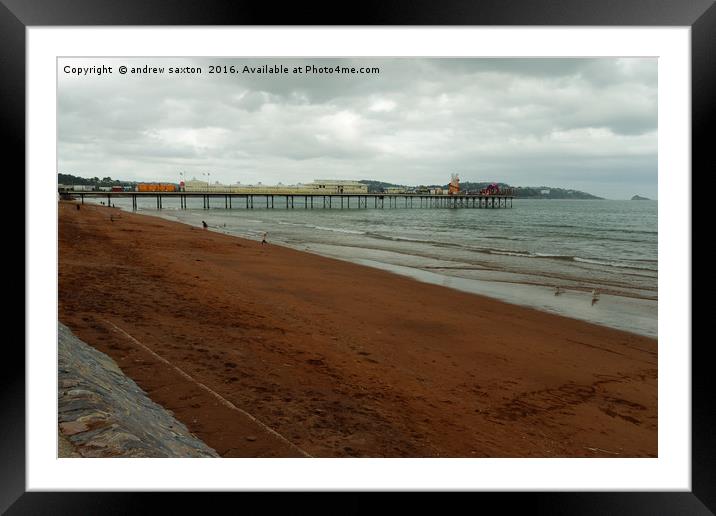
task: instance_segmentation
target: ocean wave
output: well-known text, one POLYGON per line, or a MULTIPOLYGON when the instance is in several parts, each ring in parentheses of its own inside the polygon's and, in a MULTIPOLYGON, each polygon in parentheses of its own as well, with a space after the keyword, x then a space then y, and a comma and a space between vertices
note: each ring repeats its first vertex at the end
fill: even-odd
POLYGON ((573 261, 577 259, 577 257, 570 255, 551 254, 547 253, 536 253, 535 252, 534 257, 541 258, 547 258, 561 260, 573 261))
POLYGON ((394 236, 390 236, 378 233, 366 232, 364 234, 372 238, 397 242, 403 242, 425 244, 429 244, 434 246, 457 247, 463 247, 458 244, 454 244, 441 242, 427 239, 423 239, 404 237, 394 236))
POLYGON ((334 232, 352 234, 358 234, 362 235, 366 234, 365 232, 361 231, 353 230, 338 228, 333 228, 321 226, 308 226, 318 230, 334 232))
POLYGON ((432 240, 415 238, 405 237, 390 237, 392 240, 404 242, 418 243, 422 243, 433 244, 438 242, 432 240))
POLYGON ((657 271, 656 263, 659 263, 655 260, 630 260, 627 262, 615 260, 601 260, 597 259, 580 257, 572 255, 567 255, 548 253, 534 253, 526 251, 516 250, 494 249, 476 249, 477 251, 493 255, 506 256, 512 256, 522 258, 533 258, 585 263, 595 265, 618 268, 651 271, 657 271), (631 262, 642 262, 644 265, 633 263, 631 262))
POLYGON ((618 227, 597 227, 574 224, 537 223, 533 223, 526 226, 527 229, 544 228, 572 229, 585 231, 585 234, 601 233, 634 234, 654 235, 658 234, 659 231, 642 229, 633 229, 618 227))
POLYGON ((640 266, 632 264, 628 264, 623 262, 615 262, 599 260, 591 259, 586 258, 574 257, 574 261, 579 262, 592 264, 597 265, 605 266, 639 270, 647 270, 654 271, 657 269, 654 267, 644 266, 640 266))
POLYGON ((516 236, 512 236, 490 235, 486 235, 482 238, 492 240, 498 240, 519 241, 523 241, 530 240, 526 237, 516 236))
POLYGON ((624 228, 592 228, 591 231, 599 232, 603 232, 625 234, 623 233, 632 234, 636 234, 657 235, 659 231, 649 230, 626 229, 624 228))
POLYGON ((489 254, 495 255, 510 256, 531 258, 536 256, 528 252, 516 251, 507 250, 487 249, 475 249, 479 252, 483 252, 489 254))

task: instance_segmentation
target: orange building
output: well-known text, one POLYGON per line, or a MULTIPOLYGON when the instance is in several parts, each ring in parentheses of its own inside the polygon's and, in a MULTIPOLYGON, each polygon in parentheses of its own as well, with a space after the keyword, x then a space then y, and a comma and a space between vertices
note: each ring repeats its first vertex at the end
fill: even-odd
POLYGON ((157 183, 138 183, 137 186, 137 192, 174 192, 178 190, 175 184, 157 183))

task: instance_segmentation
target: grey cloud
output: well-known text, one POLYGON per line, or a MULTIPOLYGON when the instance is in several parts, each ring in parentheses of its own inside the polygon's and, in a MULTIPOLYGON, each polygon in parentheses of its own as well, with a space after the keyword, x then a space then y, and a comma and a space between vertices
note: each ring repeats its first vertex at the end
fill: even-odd
MULTIPOLYGON (((67 77, 60 70, 58 91, 59 171, 84 175, 100 168, 113 177, 141 180, 177 180, 179 171, 198 174, 211 169, 213 179, 229 182, 306 182, 318 176, 379 179, 403 184, 446 183, 450 172, 460 172, 463 180, 502 180, 517 184, 550 184, 569 188, 579 184, 596 195, 614 196, 630 177, 638 191, 656 198, 657 104, 657 65, 655 59, 393 59, 364 58, 342 59, 139 59, 111 59, 113 66, 202 66, 203 75, 67 77), (241 67, 280 64, 293 68, 310 62, 320 66, 380 66, 380 75, 278 75, 207 74, 209 64, 241 67)), ((92 66, 109 60, 67 60, 70 65, 92 66)))

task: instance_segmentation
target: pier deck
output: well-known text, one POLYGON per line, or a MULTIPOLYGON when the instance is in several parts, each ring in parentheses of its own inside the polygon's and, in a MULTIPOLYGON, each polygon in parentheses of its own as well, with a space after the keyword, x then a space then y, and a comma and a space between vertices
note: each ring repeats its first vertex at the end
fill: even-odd
POLYGON ((62 191, 61 194, 79 197, 83 204, 86 197, 105 198, 110 206, 113 198, 131 198, 133 210, 137 210, 139 199, 154 198, 158 210, 163 209, 163 199, 179 199, 180 209, 187 209, 187 199, 202 198, 204 209, 222 207, 226 209, 252 209, 256 208, 273 209, 277 208, 294 209, 355 209, 418 208, 423 209, 456 208, 512 208, 513 195, 477 195, 397 194, 282 194, 259 193, 255 194, 211 192, 128 192, 62 191))

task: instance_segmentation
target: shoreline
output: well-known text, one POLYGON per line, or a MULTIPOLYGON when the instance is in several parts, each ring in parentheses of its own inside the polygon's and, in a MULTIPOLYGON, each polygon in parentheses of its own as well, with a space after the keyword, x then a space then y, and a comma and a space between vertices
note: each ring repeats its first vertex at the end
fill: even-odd
MULTIPOLYGON (((522 277, 519 273, 486 269, 482 275, 474 273, 470 276, 446 266, 420 264, 421 258, 401 254, 402 260, 391 259, 391 255, 399 255, 399 252, 362 247, 348 247, 339 244, 295 243, 284 240, 272 240, 275 244, 299 251, 376 268, 424 282, 478 295, 520 306, 575 319, 652 338, 658 338, 658 299, 648 296, 627 295, 623 293, 615 294, 602 290, 597 305, 591 305, 591 290, 594 286, 585 281, 585 286, 580 288, 572 286, 564 288, 561 296, 554 296, 554 286, 531 282, 529 276, 522 277), (417 258, 414 264, 405 265, 405 258, 417 258), (498 278, 488 278, 487 274, 498 278)), ((192 227, 199 227, 174 215, 168 209, 166 213, 146 211, 140 214, 180 223, 192 227)), ((249 239, 249 235, 236 233, 218 226, 210 226, 209 230, 225 235, 249 239)), ((434 264, 440 264, 441 260, 435 259, 434 264)), ((122 207, 122 211, 132 213, 122 207)))
POLYGON ((186 397, 177 379, 161 378, 159 363, 106 325, 108 321, 315 456, 412 457, 568 457, 656 457, 657 340, 411 279, 390 272, 280 246, 268 245, 180 223, 90 204, 75 212, 74 203, 60 203, 60 319, 85 341, 111 356, 156 402, 172 410, 180 421, 222 456, 232 456, 224 429, 213 421, 215 410, 186 397), (108 210, 117 215, 109 221, 108 210))
POLYGON ((356 264, 369 266, 414 279, 421 282, 436 285, 504 302, 515 305, 582 321, 647 337, 658 338, 658 328, 657 321, 644 314, 657 308, 657 300, 626 296, 620 296, 601 293, 598 305, 590 305, 592 297, 588 289, 564 288, 559 296, 554 296, 554 289, 543 285, 519 281, 478 279, 463 277, 458 275, 439 273, 424 267, 412 267, 366 258, 346 258, 336 254, 316 252, 311 249, 307 249, 300 245, 292 245, 281 242, 282 245, 301 251, 348 261, 356 264))

